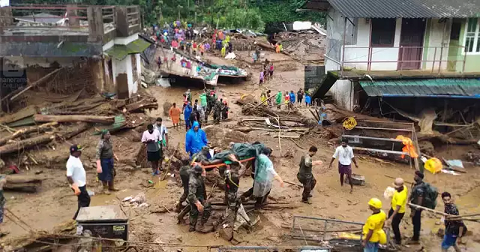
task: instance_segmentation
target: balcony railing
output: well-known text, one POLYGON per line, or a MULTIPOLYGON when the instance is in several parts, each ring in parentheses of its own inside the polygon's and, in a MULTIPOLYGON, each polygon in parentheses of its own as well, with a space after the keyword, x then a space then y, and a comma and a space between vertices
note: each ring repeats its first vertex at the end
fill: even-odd
POLYGON ((369 72, 373 71, 406 70, 416 70, 429 71, 433 73, 438 71, 438 73, 447 71, 454 72, 465 72, 465 66, 467 59, 467 53, 461 54, 465 50, 464 46, 427 47, 419 46, 380 47, 347 46, 342 46, 342 57, 340 61, 336 61, 328 56, 326 57, 340 65, 342 73, 345 67, 361 65, 363 70, 369 72), (456 50, 456 56, 449 55, 449 50, 456 50), (387 70, 384 68, 390 68, 387 70))

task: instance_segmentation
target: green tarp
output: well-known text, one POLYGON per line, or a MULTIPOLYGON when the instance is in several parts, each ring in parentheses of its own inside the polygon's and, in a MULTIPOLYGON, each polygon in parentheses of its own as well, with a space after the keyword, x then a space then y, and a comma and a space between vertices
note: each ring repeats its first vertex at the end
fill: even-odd
POLYGON ((126 55, 132 54, 141 53, 151 45, 152 44, 142 39, 138 39, 126 45, 114 45, 112 48, 108 49, 105 53, 111 57, 112 57, 118 60, 122 60, 128 56, 126 55))

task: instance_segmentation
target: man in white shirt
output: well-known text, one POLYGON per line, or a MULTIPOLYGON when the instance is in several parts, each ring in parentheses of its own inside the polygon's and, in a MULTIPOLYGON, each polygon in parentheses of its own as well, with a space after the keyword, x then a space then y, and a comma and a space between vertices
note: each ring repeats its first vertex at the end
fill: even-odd
POLYGON ((88 207, 90 204, 90 197, 87 191, 86 184, 86 173, 82 163, 80 159, 82 149, 80 145, 72 145, 70 148, 70 156, 66 164, 66 170, 67 168, 66 175, 68 181, 78 198, 78 208, 73 218, 75 220, 81 207, 88 207))
POLYGON ((341 145, 342 146, 337 147, 329 165, 329 169, 330 169, 335 159, 338 159, 339 163, 338 162, 338 166, 340 177, 340 182, 342 187, 344 183, 344 175, 347 175, 348 180, 351 187, 350 193, 354 192, 353 191, 353 184, 351 176, 352 174, 351 164, 353 160, 354 165, 355 163, 356 168, 358 168, 358 166, 354 156, 352 147, 348 146, 345 140, 342 140, 341 145))
POLYGON ((159 169, 158 171, 159 165, 159 161, 162 159, 161 154, 161 147, 159 143, 161 141, 161 137, 159 131, 155 129, 153 125, 149 124, 148 126, 147 124, 147 130, 143 132, 142 138, 141 141, 146 145, 147 153, 147 159, 150 163, 151 162, 153 174, 153 176, 158 175, 160 174, 159 169))

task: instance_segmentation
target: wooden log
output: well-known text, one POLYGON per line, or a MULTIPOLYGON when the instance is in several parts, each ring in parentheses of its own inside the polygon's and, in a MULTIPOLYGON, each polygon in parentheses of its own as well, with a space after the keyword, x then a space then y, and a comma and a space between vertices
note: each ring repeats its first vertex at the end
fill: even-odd
POLYGON ((11 135, 0 139, 0 145, 3 145, 9 141, 15 139, 15 138, 19 138, 28 134, 35 132, 43 133, 52 127, 58 125, 58 123, 56 122, 52 122, 48 123, 37 126, 21 129, 17 131, 11 135))
POLYGON ((23 119, 27 117, 33 116, 34 114, 38 113, 38 107, 34 106, 35 105, 31 105, 24 108, 17 112, 12 114, 8 114, 0 118, 0 123, 3 124, 8 124, 12 122, 15 122, 19 120, 23 119))
POLYGON ((16 152, 20 150, 27 149, 41 144, 45 144, 50 142, 56 137, 53 135, 43 135, 32 138, 31 138, 14 143, 5 145, 0 147, 0 155, 16 152))
POLYGON ((113 124, 115 119, 115 117, 111 116, 104 116, 82 115, 49 115, 35 114, 34 117, 35 122, 55 122, 53 121, 60 122, 87 122, 94 123, 109 124, 113 124))
POLYGON ((25 175, 21 175, 15 174, 17 175, 10 175, 6 176, 7 184, 11 184, 30 183, 42 183, 43 179, 36 176, 25 175))
POLYGON ((3 187, 5 191, 9 191, 24 192, 34 193, 37 192, 40 186, 39 184, 30 183, 16 184, 8 184, 8 183, 3 187))
POLYGON ((63 138, 65 139, 69 139, 91 128, 91 124, 87 123, 81 123, 80 126, 62 135, 63 138))
POLYGON ((125 106, 128 112, 136 112, 141 111, 147 109, 158 109, 158 103, 156 102, 139 102, 135 103, 129 104, 125 106))

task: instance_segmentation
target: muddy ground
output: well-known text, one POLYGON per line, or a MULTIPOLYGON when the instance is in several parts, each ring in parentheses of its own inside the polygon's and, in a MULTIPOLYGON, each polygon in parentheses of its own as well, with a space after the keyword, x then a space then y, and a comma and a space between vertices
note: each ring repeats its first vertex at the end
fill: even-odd
MULTIPOLYGON (((384 161, 368 156, 358 155, 359 169, 353 168, 353 172, 365 176, 366 180, 365 186, 356 186, 353 193, 349 194, 349 187, 340 187, 336 166, 328 171, 328 163, 336 145, 334 141, 322 138, 320 133, 312 133, 297 140, 298 146, 288 139, 282 139, 280 145, 278 139, 258 131, 253 131, 248 134, 249 139, 261 141, 272 148, 275 169, 284 180, 297 183, 296 175, 300 158, 312 144, 320 149, 314 158, 322 160, 324 164, 314 169, 317 185, 313 192, 312 205, 300 204, 301 189, 293 185, 286 184, 282 189, 275 181, 270 200, 294 204, 297 208, 278 210, 264 210, 253 213, 254 219, 259 216, 259 221, 249 233, 242 229, 234 237, 243 245, 316 245, 308 240, 293 240, 287 237, 294 215, 308 216, 359 222, 364 222, 370 213, 366 202, 372 197, 377 197, 383 200, 385 212, 389 210, 389 203, 383 199, 383 193, 386 187, 392 184, 394 177, 402 177, 407 181, 413 181, 414 170, 407 165, 384 161), (292 153, 294 157, 284 157, 287 152, 292 153)), ((174 251, 178 248, 182 248, 186 251, 206 251, 208 246, 231 245, 214 232, 208 234, 188 233, 188 225, 177 225, 176 212, 151 213, 151 209, 166 207, 170 209, 180 197, 182 190, 175 178, 169 177, 161 182, 157 177, 153 178, 149 169, 136 167, 128 162, 134 158, 140 147, 138 135, 134 130, 113 135, 115 151, 119 158, 116 182, 121 191, 111 195, 96 195, 92 197, 91 206, 120 204, 120 199, 143 192, 150 207, 127 209, 130 219, 129 239, 133 241, 171 243, 173 247, 164 247, 164 251, 174 251), (147 180, 153 180, 154 184, 149 184, 147 180), (205 247, 188 247, 192 245, 205 247)), ((44 172, 38 176, 46 178, 40 192, 35 194, 6 193, 7 203, 6 207, 31 226, 35 230, 51 230, 56 226, 71 219, 77 207, 77 200, 68 187, 63 167, 36 167, 24 173, 33 173, 39 170, 44 172)), ((238 118, 242 117, 240 107, 232 102, 244 94, 252 94, 258 98, 262 89, 272 89, 272 94, 280 90, 297 90, 304 85, 303 65, 290 60, 286 56, 267 53, 269 60, 277 60, 274 79, 259 87, 257 83, 259 70, 255 66, 246 69, 254 74, 250 81, 239 84, 222 83, 217 87, 221 97, 225 98, 229 101, 231 121, 221 125, 235 125, 238 118)), ((426 181, 435 185, 440 192, 447 191, 452 193, 462 214, 479 212, 480 176, 480 168, 468 168, 468 173, 455 176, 444 174, 426 174, 426 181)), ((63 144, 56 147, 57 151, 42 152, 48 159, 50 155, 65 161, 68 157, 68 146, 74 142, 88 146, 82 157, 87 173, 89 190, 100 192, 100 186, 95 177, 94 160, 94 152, 98 137, 86 132, 63 144)), ((184 83, 176 83, 171 88, 149 87, 147 92, 156 97, 159 103, 159 109, 148 114, 152 117, 163 116, 163 103, 167 101, 181 104, 183 92, 189 87, 196 98, 204 86, 191 87, 184 83)), ((440 227, 439 218, 423 213, 422 242, 426 251, 440 251, 441 239, 433 233, 440 227)), ((466 239, 465 251, 480 251, 479 224, 469 222, 467 227, 474 233, 466 239)), ((7 244, 11 239, 28 234, 25 230, 7 218, 0 228, 11 233, 0 241, 7 244)), ((168 118, 165 123, 169 127, 170 149, 180 144, 182 150, 185 134, 184 129, 174 130, 168 118)), ((408 237, 413 233, 408 210, 401 227, 404 236, 408 237)), ((455 145, 441 149, 441 153, 446 159, 456 157, 455 145)), ((240 192, 247 190, 253 182, 246 176, 240 182, 240 192)), ((207 56, 213 63, 224 64, 230 62, 211 56, 207 56)), ((216 187, 213 197, 220 199, 223 193, 216 187)), ((149 251, 160 251, 159 246, 144 246, 149 251)), ((404 247, 402 251, 416 251, 422 247, 404 247)), ((323 227, 323 222, 316 222, 309 225, 323 227)), ((437 210, 442 211, 443 205, 440 201, 437 210)), ((306 116, 310 116, 307 110, 300 109, 306 116)), ((246 53, 241 54, 242 58, 249 60, 246 53)))

